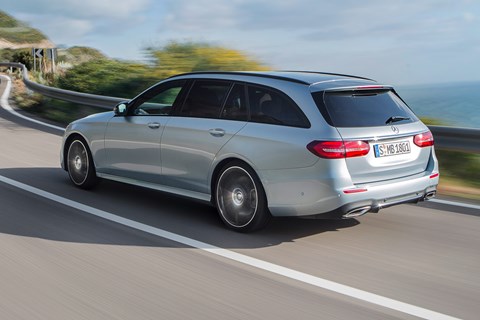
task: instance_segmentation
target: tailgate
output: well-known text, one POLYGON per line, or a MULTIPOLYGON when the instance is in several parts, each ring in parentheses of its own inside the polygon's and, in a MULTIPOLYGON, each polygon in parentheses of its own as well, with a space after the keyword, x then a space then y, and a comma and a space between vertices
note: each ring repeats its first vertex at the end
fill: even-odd
POLYGON ((344 141, 363 141, 369 143, 370 149, 367 155, 355 157, 346 157, 345 161, 350 175, 354 183, 359 184, 394 179, 411 176, 425 171, 429 161, 431 152, 431 146, 418 147, 414 142, 414 136, 428 131, 427 127, 420 121, 391 87, 383 86, 360 86, 335 89, 312 93, 318 107, 328 123, 336 128, 344 141))
POLYGON ((408 132, 404 134, 392 134, 391 127, 381 128, 376 128, 375 135, 370 129, 368 133, 361 129, 357 129, 337 128, 344 141, 353 140, 360 140, 368 142, 370 147, 370 151, 366 156, 347 158, 345 159, 350 176, 355 184, 360 184, 388 180, 406 177, 420 173, 426 170, 430 157, 431 147, 423 148, 418 147, 413 141, 415 135, 426 130, 417 124, 415 125, 408 125, 396 126, 399 131, 408 132))

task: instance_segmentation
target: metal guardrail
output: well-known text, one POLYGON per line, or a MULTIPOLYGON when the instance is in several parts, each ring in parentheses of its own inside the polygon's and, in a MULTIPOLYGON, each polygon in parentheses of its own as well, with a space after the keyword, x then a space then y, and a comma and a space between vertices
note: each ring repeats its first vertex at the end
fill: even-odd
POLYGON ((428 126, 434 136, 435 142, 435 147, 441 149, 457 151, 466 152, 480 153, 480 129, 464 128, 460 128, 441 126, 428 126))
MULTIPOLYGON (((22 70, 23 80, 27 88, 31 90, 51 98, 67 101, 84 105, 92 106, 111 110, 118 103, 129 99, 114 97, 102 96, 54 88, 36 83, 29 80, 27 68, 22 64, 18 63, 0 63, 0 66, 18 68, 22 70)), ((450 150, 455 150, 465 152, 469 152, 480 153, 480 129, 447 127, 445 126, 428 126, 434 135, 436 148, 450 150)))
POLYGON ((17 68, 22 71, 23 81, 26 87, 31 90, 38 93, 51 98, 62 100, 89 106, 97 107, 105 109, 112 110, 117 103, 127 100, 126 98, 122 98, 105 96, 83 93, 67 90, 46 86, 29 80, 28 71, 24 65, 20 63, 0 63, 0 66, 17 68))

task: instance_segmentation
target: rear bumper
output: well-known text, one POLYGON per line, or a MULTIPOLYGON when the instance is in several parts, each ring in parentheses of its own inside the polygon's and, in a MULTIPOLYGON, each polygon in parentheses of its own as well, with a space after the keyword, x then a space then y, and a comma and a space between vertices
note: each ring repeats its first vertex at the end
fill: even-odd
POLYGON ((432 187, 422 193, 417 193, 409 195, 405 195, 395 200, 369 200, 351 203, 342 206, 329 212, 311 215, 302 216, 302 218, 311 219, 349 219, 361 216, 370 212, 377 213, 381 209, 387 208, 393 206, 403 204, 415 204, 421 201, 426 201, 436 196, 436 188, 432 187))
MULTIPOLYGON (((381 209, 400 204, 419 202, 435 195, 439 179, 437 175, 432 178, 432 171, 425 172, 412 176, 369 184, 357 185, 338 183, 339 180, 333 179, 329 182, 308 179, 291 184, 289 190, 283 189, 281 193, 274 192, 278 196, 269 198, 269 208, 272 216, 290 216, 329 219, 340 219, 353 218, 369 212, 377 212, 381 209), (344 190, 351 189, 356 187, 365 191, 354 193, 345 193, 344 190), (283 200, 278 195, 284 195, 283 200), (288 204, 284 199, 289 199, 288 204)), ((266 193, 272 195, 271 189, 266 193)))

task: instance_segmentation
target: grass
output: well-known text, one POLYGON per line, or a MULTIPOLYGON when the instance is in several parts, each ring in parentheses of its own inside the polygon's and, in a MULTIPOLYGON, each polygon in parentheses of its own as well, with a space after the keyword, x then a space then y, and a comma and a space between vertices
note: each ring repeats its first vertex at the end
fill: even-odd
POLYGON ((480 201, 480 188, 472 187, 469 183, 459 179, 449 177, 445 177, 441 176, 440 181, 438 188, 438 193, 442 195, 446 195, 461 198, 472 200, 480 201))
POLYGON ((436 150, 436 154, 439 161, 440 172, 442 176, 442 178, 451 183, 462 182, 462 186, 480 191, 480 154, 443 150, 436 150))
POLYGON ((0 28, 12 28, 17 27, 21 25, 16 19, 11 16, 0 10, 0 28))
POLYGON ((0 10, 0 38, 15 44, 32 43, 39 42, 48 38, 38 30, 30 27, 24 23, 21 22, 4 12, 0 10))
POLYGON ((13 31, 6 28, 0 28, 0 38, 12 43, 16 44, 31 43, 37 43, 41 41, 47 39, 42 33, 37 30, 28 28, 22 28, 22 30, 18 30, 14 29, 13 31))
POLYGON ((37 116, 54 122, 64 126, 73 121, 95 113, 107 111, 105 109, 75 104, 73 103, 42 97, 42 99, 36 103, 28 105, 24 103, 18 106, 22 109, 37 116))

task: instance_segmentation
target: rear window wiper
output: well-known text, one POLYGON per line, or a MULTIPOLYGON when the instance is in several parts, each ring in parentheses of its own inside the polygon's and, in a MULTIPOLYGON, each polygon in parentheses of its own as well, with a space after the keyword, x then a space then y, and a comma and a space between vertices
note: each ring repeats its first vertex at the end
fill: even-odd
POLYGON ((390 123, 406 120, 410 120, 410 118, 409 117, 397 116, 391 116, 391 117, 387 119, 385 123, 388 124, 392 124, 390 123))

